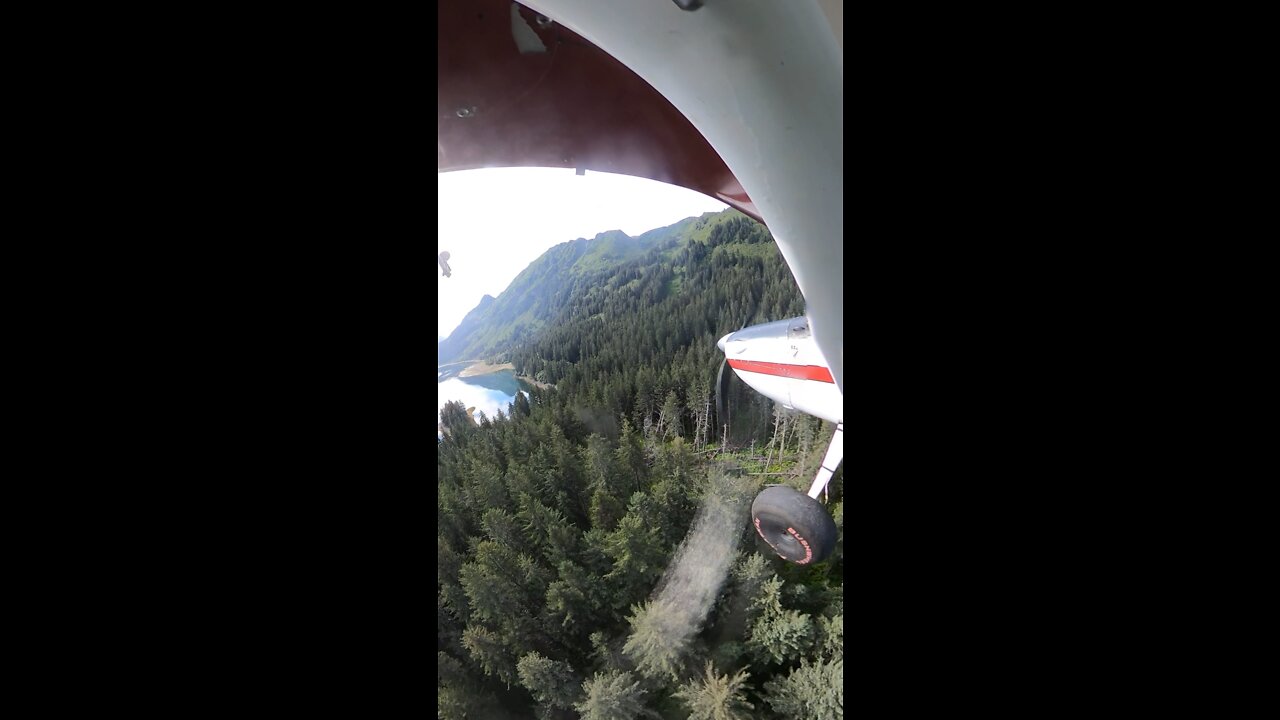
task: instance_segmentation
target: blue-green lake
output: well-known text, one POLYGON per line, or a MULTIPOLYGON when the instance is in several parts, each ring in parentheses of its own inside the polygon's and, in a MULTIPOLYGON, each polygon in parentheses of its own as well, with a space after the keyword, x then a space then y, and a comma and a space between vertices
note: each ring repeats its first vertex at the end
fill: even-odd
POLYGON ((465 407, 474 407, 477 416, 481 412, 492 419, 500 409, 505 414, 509 413, 509 404, 513 402, 517 392, 526 392, 512 370, 503 370, 471 377, 462 377, 458 374, 471 363, 457 363, 438 367, 438 413, 446 401, 461 401, 465 407))

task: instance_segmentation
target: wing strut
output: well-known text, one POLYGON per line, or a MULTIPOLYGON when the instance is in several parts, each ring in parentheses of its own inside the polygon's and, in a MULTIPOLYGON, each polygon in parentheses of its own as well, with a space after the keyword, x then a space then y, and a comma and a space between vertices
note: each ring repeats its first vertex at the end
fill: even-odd
POLYGON ((807 495, 816 500, 818 496, 826 487, 843 457, 843 423, 838 423, 837 427, 814 481, 807 495))

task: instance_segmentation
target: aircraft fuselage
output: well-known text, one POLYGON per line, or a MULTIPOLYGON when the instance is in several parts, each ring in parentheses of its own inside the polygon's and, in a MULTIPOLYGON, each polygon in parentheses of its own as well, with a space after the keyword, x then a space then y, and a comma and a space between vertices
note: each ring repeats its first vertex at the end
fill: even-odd
POLYGON ((843 396, 835 384, 828 365, 814 342, 805 316, 752 326, 722 337, 716 345, 725 353, 729 365, 743 381, 759 392, 788 408, 795 409, 837 423, 843 423, 843 396))

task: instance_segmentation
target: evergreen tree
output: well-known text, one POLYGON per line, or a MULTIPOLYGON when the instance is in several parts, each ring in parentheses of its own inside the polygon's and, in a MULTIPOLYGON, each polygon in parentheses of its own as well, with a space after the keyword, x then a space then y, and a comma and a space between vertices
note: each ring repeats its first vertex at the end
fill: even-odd
POLYGON ((571 708, 576 700, 580 697, 581 680, 568 663, 549 659, 536 652, 530 652, 521 657, 517 665, 517 671, 522 685, 529 690, 535 701, 551 708, 571 708))
POLYGON ((644 457, 641 437, 624 418, 619 446, 615 452, 615 471, 619 474, 627 493, 633 492, 642 488, 647 476, 647 467, 644 457))
POLYGON ((442 536, 438 536, 437 541, 438 554, 437 559, 437 578, 438 586, 456 582, 462 562, 461 558, 453 549, 450 543, 442 536))
POLYGON ((581 629, 589 629, 596 626, 601 610, 606 604, 602 586, 581 566, 570 561, 561 562, 558 568, 559 577, 548 586, 546 597, 546 609, 549 619, 565 632, 572 633, 581 629))
POLYGON ((820 654, 827 658, 835 658, 843 655, 843 611, 831 617, 818 617, 818 637, 817 648, 820 654))
POLYGON ((616 530, 609 534, 605 542, 604 550, 613 560, 613 568, 606 577, 616 582, 619 591, 614 603, 615 607, 626 607, 634 600, 646 594, 663 571, 666 557, 657 528, 647 524, 638 513, 630 512, 620 522, 616 530))
POLYGON ((571 559, 575 553, 577 533, 564 517, 561 512, 543 504, 535 498, 525 495, 520 498, 520 510, 517 516, 532 547, 538 549, 552 566, 564 560, 571 559))
POLYGON ((474 544, 473 554, 477 560, 463 564, 460 573, 461 585, 466 594, 474 618, 487 623, 494 628, 500 628, 508 635, 526 635, 532 632, 530 606, 538 607, 545 592, 546 581, 530 558, 491 541, 482 541, 474 544))
POLYGON ((809 616, 798 611, 785 609, 781 604, 782 580, 776 576, 763 583, 761 594, 753 606, 760 611, 751 627, 749 644, 761 658, 768 662, 780 663, 785 661, 798 659, 811 648, 814 637, 814 629, 809 616))
POLYGON ((496 677, 509 686, 515 679, 515 666, 510 654, 498 634, 481 625, 469 625, 463 633, 463 644, 477 664, 489 675, 496 677))
POLYGON ((583 720, 635 720, 639 718, 660 718, 658 714, 644 705, 643 696, 647 693, 628 672, 596 673, 593 678, 583 683, 584 699, 575 706, 583 720))
POLYGON ((811 662, 806 659, 801 661, 801 665, 783 678, 772 680, 764 684, 767 702, 783 717, 799 720, 830 720, 843 717, 843 659, 818 662, 811 662))
POLYGON ((451 445, 464 449, 477 428, 472 418, 467 412, 466 408, 461 402, 449 401, 442 406, 440 413, 440 422, 444 433, 448 438, 451 445))
POLYGON ((607 440, 599 434, 594 433, 588 436, 586 447, 582 449, 584 473, 589 487, 595 491, 604 490, 615 493, 623 489, 615 487, 612 475, 613 449, 607 440))
POLYGON ((590 510, 591 527, 609 531, 614 529, 617 523, 625 514, 626 508, 619 500, 606 490, 600 489, 592 494, 590 510))
POLYGON ((631 628, 631 633, 622 650, 634 661, 638 672, 647 677, 661 680, 678 678, 682 669, 682 656, 687 652, 691 636, 681 632, 681 628, 672 626, 673 619, 679 616, 678 610, 658 601, 632 607, 632 615, 628 618, 631 628))
POLYGON ((674 693, 689 709, 689 720, 749 720, 756 716, 751 712, 755 706, 746 700, 745 692, 746 681, 751 675, 742 669, 732 677, 716 674, 712 662, 707 662, 704 677, 690 680, 674 693))
POLYGON ((467 520, 468 513, 465 499, 462 492, 447 474, 443 472, 437 484, 437 525, 439 535, 447 540, 451 546, 464 547, 469 536, 470 529, 467 520))
POLYGON ((526 545, 520 530, 517 519, 501 508, 491 508, 484 513, 481 523, 485 533, 490 539, 513 550, 518 550, 526 545))
POLYGON ((590 634, 591 651, 590 656, 596 669, 607 673, 620 672, 627 664, 626 660, 617 641, 611 640, 602 630, 590 634))
MULTIPOLYGON (((460 613, 450 606, 450 601, 456 601, 456 596, 451 600, 442 589, 438 595, 437 602, 437 627, 438 651, 447 651, 466 656, 462 650, 461 639, 462 630, 467 619, 465 612, 460 613)), ((460 594, 461 592, 456 585, 450 584, 460 594)), ((465 595, 461 600, 465 611, 465 595)))
POLYGON ((465 490, 469 509, 473 517, 480 518, 488 509, 509 507, 510 503, 503 477, 503 472, 496 464, 476 457, 471 457, 466 475, 465 490))
POLYGON ((717 611, 716 656, 723 667, 737 664, 747 648, 743 640, 747 637, 749 629, 762 609, 757 601, 763 585, 775 573, 764 556, 755 552, 741 553, 730 574, 730 587, 717 611))
POLYGON ((517 392, 512 405, 511 416, 521 418, 528 418, 531 414, 531 407, 529 401, 525 396, 523 392, 517 392))
POLYGON ((669 440, 683 433, 681 422, 681 407, 675 390, 669 390, 666 395, 660 411, 660 417, 658 425, 660 435, 669 440))

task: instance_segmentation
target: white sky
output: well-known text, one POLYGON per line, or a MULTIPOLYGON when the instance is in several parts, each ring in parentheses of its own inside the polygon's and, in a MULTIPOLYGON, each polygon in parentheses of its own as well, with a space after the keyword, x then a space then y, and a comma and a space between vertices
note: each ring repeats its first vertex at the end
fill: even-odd
POLYGON ((694 191, 649 180, 588 170, 584 176, 576 176, 573 169, 505 168, 438 173, 438 252, 449 251, 450 278, 444 278, 438 265, 434 268, 438 281, 438 336, 446 338, 486 294, 497 297, 516 276, 550 247, 579 238, 590 239, 607 230, 620 229, 632 237, 688 217, 726 209, 726 204, 694 191))

